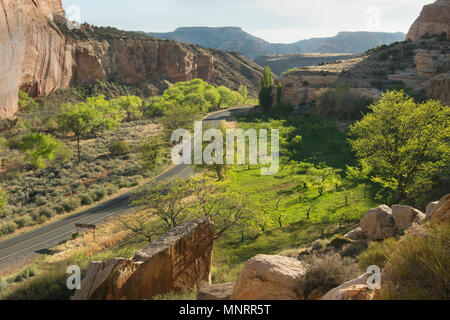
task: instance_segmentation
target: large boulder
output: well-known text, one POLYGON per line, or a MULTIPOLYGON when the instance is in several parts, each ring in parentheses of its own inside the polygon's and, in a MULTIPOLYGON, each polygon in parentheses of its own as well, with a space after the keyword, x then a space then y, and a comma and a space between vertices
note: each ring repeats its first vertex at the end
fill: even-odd
POLYGON ((427 208, 427 218, 437 222, 446 222, 450 221, 450 194, 446 194, 438 203, 434 202, 429 204, 427 208))
POLYGON ((203 287, 199 289, 197 296, 197 300, 230 300, 231 298, 234 286, 234 283, 225 283, 221 284, 214 284, 203 287))
POLYGON ((370 273, 366 273, 355 279, 349 281, 345 283, 338 287, 331 290, 322 297, 321 300, 372 300, 376 299, 377 294, 377 290, 368 288, 367 283, 368 278, 373 274, 370 273))
POLYGON ((427 34, 432 35, 436 34, 440 34, 443 32, 447 32, 447 39, 450 39, 450 0, 438 0, 433 3, 426 5, 423 8, 420 15, 411 27, 406 37, 406 40, 419 40, 423 36, 427 34))
POLYGON ((231 300, 300 300, 304 298, 298 294, 299 281, 304 275, 306 271, 306 265, 297 259, 281 256, 258 255, 248 261, 244 267, 234 288, 231 300))
POLYGON ((396 227, 395 222, 392 216, 392 210, 386 205, 382 205, 368 211, 364 217, 360 220, 360 226, 366 237, 370 240, 383 240, 397 235, 398 231, 396 227))
POLYGON ((172 230, 165 235, 135 254, 134 259, 112 259, 105 262, 94 262, 90 264, 81 285, 81 289, 76 291, 73 300, 117 300, 130 299, 134 300, 149 299, 156 295, 176 291, 180 291, 187 288, 196 288, 201 281, 210 281, 211 259, 215 228, 213 222, 207 218, 187 222, 172 230))
POLYGON ((425 219, 425 214, 418 210, 414 208, 409 206, 399 205, 393 205, 391 208, 392 212, 392 216, 395 222, 396 227, 400 230, 403 231, 411 228, 414 223, 419 223, 425 219))

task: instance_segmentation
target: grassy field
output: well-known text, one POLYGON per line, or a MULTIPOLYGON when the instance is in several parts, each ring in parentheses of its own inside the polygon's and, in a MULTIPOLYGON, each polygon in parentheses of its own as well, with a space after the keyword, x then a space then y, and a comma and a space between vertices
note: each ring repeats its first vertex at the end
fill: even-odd
MULTIPOLYGON (((245 231, 244 238, 239 231, 214 244, 213 273, 214 281, 218 283, 222 282, 235 281, 244 263, 256 254, 275 254, 310 246, 316 239, 329 238, 336 234, 344 234, 356 226, 359 220, 367 210, 377 205, 368 187, 347 181, 342 170, 342 186, 337 190, 331 186, 321 197, 315 188, 311 188, 303 195, 301 203, 295 189, 297 180, 303 176, 297 162, 294 162, 281 168, 276 176, 261 176, 259 165, 247 166, 237 166, 231 169, 228 175, 233 189, 258 203, 264 208, 262 215, 269 215, 263 232, 256 227, 245 231), (282 226, 278 223, 280 216, 282 226)), ((346 165, 353 165, 355 161, 346 140, 345 125, 329 119, 312 116, 299 115, 283 123, 283 127, 295 127, 295 134, 301 135, 303 139, 296 161, 315 163, 324 162, 329 166, 338 169, 345 169, 346 165)), ((272 116, 260 114, 244 116, 238 119, 238 127, 245 129, 253 128, 257 129, 266 127, 272 116)), ((286 161, 286 151, 281 148, 281 162, 286 161)))

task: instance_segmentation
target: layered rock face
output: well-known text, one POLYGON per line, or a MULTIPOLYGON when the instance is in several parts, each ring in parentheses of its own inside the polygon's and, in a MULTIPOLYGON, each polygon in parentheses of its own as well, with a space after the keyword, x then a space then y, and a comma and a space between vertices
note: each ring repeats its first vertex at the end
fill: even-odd
POLYGON ((426 5, 422 10, 421 14, 411 27, 407 35, 406 39, 413 40, 419 40, 420 38, 428 33, 429 35, 440 34, 443 32, 447 32, 447 39, 450 39, 450 0, 438 0, 432 4, 426 5))
POLYGON ((156 241, 135 254, 134 259, 112 259, 105 262, 93 262, 89 265, 86 275, 81 284, 81 290, 77 290, 72 299, 77 300, 122 300, 127 299, 132 300, 149 299, 158 294, 162 294, 172 291, 178 291, 188 288, 197 288, 201 281, 210 281, 211 261, 215 227, 213 223, 208 217, 183 224, 172 230, 156 241))
POLYGON ((66 37, 62 34, 55 21, 65 21, 61 0, 1 0, 0 21, 0 80, 1 87, 0 98, 0 118, 11 116, 17 111, 17 94, 19 89, 27 92, 33 96, 47 95, 59 88, 66 88, 72 85, 84 85, 91 84, 98 80, 107 80, 126 85, 149 86, 155 95, 172 83, 200 78, 215 85, 225 85, 235 90, 242 84, 247 85, 250 92, 256 92, 262 70, 260 66, 239 54, 210 50, 194 45, 187 45, 169 41, 146 38, 120 37, 101 40, 94 37, 82 40, 66 37))
POLYGON ((0 10, 0 83, 1 87, 0 96, 0 117, 11 116, 17 109, 17 99, 18 88, 36 95, 47 94, 61 87, 67 87, 70 82, 73 62, 71 52, 74 45, 67 43, 52 19, 57 15, 63 15, 64 11, 60 0, 42 1, 20 0, 1 0, 2 10, 0 10))

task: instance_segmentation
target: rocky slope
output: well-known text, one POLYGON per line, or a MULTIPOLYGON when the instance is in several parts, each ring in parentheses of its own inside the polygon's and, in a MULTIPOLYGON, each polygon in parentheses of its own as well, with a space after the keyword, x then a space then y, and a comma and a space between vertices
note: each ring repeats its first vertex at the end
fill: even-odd
POLYGON ((334 53, 340 53, 344 52, 349 53, 361 53, 378 46, 390 44, 394 42, 405 40, 405 34, 399 32, 395 33, 373 32, 339 32, 335 37, 315 38, 299 41, 294 44, 302 48, 303 52, 334 53))
POLYGON ((81 30, 70 31, 65 24, 64 11, 60 0, 1 0, 0 21, 0 84, 2 89, 0 93, 0 118, 11 116, 17 111, 17 94, 19 89, 27 92, 33 96, 49 94, 59 88, 66 88, 72 85, 83 85, 93 83, 97 80, 108 80, 122 84, 145 87, 150 94, 154 94, 167 87, 170 83, 189 80, 197 77, 216 85, 226 85, 236 90, 241 84, 246 84, 251 92, 255 92, 259 82, 262 68, 240 54, 229 53, 205 49, 195 45, 186 45, 170 41, 157 40, 141 35, 123 32, 110 28, 94 28, 84 24, 81 30))
POLYGON ((440 34, 443 32, 447 33, 447 39, 450 39, 450 0, 439 0, 431 4, 424 6, 423 10, 418 18, 411 27, 408 33, 406 38, 412 40, 418 40, 422 37, 428 33, 429 35, 440 34))
POLYGON ((184 27, 168 33, 146 33, 150 36, 161 39, 168 39, 185 43, 197 44, 205 47, 240 52, 246 56, 253 59, 265 55, 280 55, 293 54, 302 52, 335 53, 360 53, 383 44, 388 44, 398 41, 404 40, 406 34, 400 33, 358 32, 342 32, 334 37, 318 38, 303 40, 289 44, 271 43, 262 39, 249 34, 240 28, 236 27, 208 28, 210 27, 184 27))
POLYGON ((359 57, 320 66, 314 66, 298 68, 290 72, 281 78, 284 90, 283 95, 284 102, 297 106, 306 104, 315 101, 319 92, 324 88, 335 87, 337 83, 344 82, 349 84, 352 92, 367 97, 376 98, 386 89, 406 89, 419 95, 425 95, 426 97, 439 99, 445 104, 450 104, 450 74, 450 49, 447 40, 435 38, 397 43, 372 50, 359 57))
POLYGON ((269 66, 273 72, 279 75, 293 68, 323 64, 324 63, 335 62, 338 60, 343 60, 347 59, 354 58, 354 55, 350 54, 343 54, 337 53, 333 54, 327 53, 298 53, 300 54, 284 55, 268 55, 259 57, 254 60, 256 63, 262 66, 269 66))

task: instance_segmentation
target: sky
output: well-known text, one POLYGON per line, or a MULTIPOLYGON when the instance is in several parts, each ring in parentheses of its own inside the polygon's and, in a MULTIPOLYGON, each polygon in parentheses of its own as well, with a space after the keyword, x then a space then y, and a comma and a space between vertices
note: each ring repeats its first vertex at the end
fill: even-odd
POLYGON ((111 26, 126 30, 153 32, 170 32, 179 27, 201 26, 216 27, 232 26, 241 27, 244 31, 268 41, 276 43, 289 43, 309 38, 318 37, 334 36, 341 31, 358 31, 407 32, 412 24, 419 15, 423 5, 434 2, 430 0, 219 0, 63 0, 63 4, 69 18, 76 21, 85 22, 99 26, 111 26))

